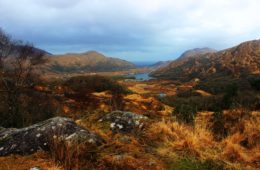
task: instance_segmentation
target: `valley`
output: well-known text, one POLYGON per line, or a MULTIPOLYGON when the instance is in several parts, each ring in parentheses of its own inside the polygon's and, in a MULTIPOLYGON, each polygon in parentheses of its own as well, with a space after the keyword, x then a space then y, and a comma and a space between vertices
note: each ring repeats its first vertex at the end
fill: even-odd
POLYGON ((217 51, 209 48, 195 49, 186 51, 176 60, 161 62, 145 67, 137 67, 130 62, 115 58, 107 57, 100 53, 92 51, 80 54, 69 53, 64 55, 54 56, 41 50, 26 46, 15 47, 6 58, 1 54, 1 72, 0 90, 1 94, 0 117, 0 169, 34 169, 68 170, 89 169, 101 170, 110 169, 168 170, 249 169, 259 169, 260 165, 260 74, 260 40, 241 43, 243 44, 221 51, 217 51))
MULTIPOLYGON (((71 167, 75 166, 75 161, 77 167, 83 167, 87 166, 91 169, 105 169, 109 167, 113 169, 119 169, 127 167, 129 169, 169 169, 173 168, 183 169, 188 165, 192 170, 195 165, 200 169, 223 169, 227 168, 236 169, 244 168, 255 169, 259 166, 258 155, 259 119, 260 113, 258 109, 253 106, 243 106, 228 108, 223 111, 223 117, 216 122, 215 118, 214 104, 221 100, 222 94, 215 95, 203 90, 195 88, 196 83, 192 82, 181 83, 171 80, 165 80, 155 79, 143 81, 123 78, 115 80, 121 86, 126 88, 131 92, 122 92, 118 93, 114 88, 101 90, 97 81, 94 85, 94 92, 85 92, 88 96, 80 96, 84 91, 84 85, 79 84, 85 76, 72 82, 71 80, 69 84, 63 83, 59 83, 53 86, 41 86, 35 89, 42 92, 46 91, 56 97, 56 108, 60 107, 59 116, 72 118, 78 125, 98 134, 106 141, 106 144, 96 151, 94 160, 87 161, 86 156, 82 157, 76 154, 87 152, 87 148, 81 148, 77 146, 75 151, 67 145, 64 149, 59 146, 59 152, 50 154, 40 151, 29 157, 14 156, 2 157, 0 160, 7 163, 0 166, 3 169, 7 168, 9 162, 15 161, 21 163, 26 160, 26 164, 22 164, 25 170, 36 165, 44 169, 63 169, 63 165, 56 164, 56 161, 65 163, 65 167, 71 167), (122 110, 126 113, 129 112, 147 117, 146 121, 139 121, 144 124, 142 128, 128 126, 124 120, 131 121, 131 118, 126 118, 119 116, 111 122, 107 122, 99 121, 115 110, 122 110), (196 113, 196 116, 191 119, 187 117, 173 117, 177 108, 180 113, 196 113), (118 119, 119 127, 114 127, 113 122, 118 119), (228 131, 227 135, 221 130, 228 131), (130 128, 123 131, 125 127, 130 128), (159 96, 163 93, 166 96, 159 96), (239 128, 243 128, 242 132, 239 128), (69 151, 69 155, 65 150, 69 151), (74 93, 70 92, 72 89, 74 93)), ((260 93, 255 90, 253 96, 258 96, 255 102, 259 102, 260 93)), ((239 92, 238 96, 244 96, 249 93, 239 92)), ((99 82, 99 75, 96 75, 99 82)), ((88 81, 95 81, 97 80, 85 80, 88 81)))
POLYGON ((120 0, 0 0, 0 170, 260 170, 260 16, 260 0, 120 0))

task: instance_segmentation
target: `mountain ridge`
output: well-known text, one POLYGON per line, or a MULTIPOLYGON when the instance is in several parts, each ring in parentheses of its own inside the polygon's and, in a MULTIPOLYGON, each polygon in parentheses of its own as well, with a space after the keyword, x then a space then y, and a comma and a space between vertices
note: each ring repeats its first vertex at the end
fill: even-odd
POLYGON ((260 73, 260 40, 254 40, 252 41, 247 41, 240 44, 234 47, 223 50, 217 52, 198 55, 195 57, 190 57, 173 61, 168 65, 166 67, 160 68, 152 73, 151 75, 155 77, 162 78, 176 79, 185 80, 190 80, 194 78, 205 78, 211 76, 227 76, 225 75, 240 76, 249 74, 260 73))
POLYGON ((203 47, 205 48, 196 48, 185 51, 178 59, 177 57, 177 60, 182 59, 193 57, 196 57, 198 55, 204 55, 204 54, 217 52, 217 50, 207 47, 203 47))
POLYGON ((70 53, 58 55, 47 56, 48 60, 48 61, 44 66, 43 68, 51 72, 65 73, 86 72, 93 72, 114 71, 118 71, 131 69, 135 68, 135 65, 125 60, 120 59, 112 57, 108 57, 96 51, 86 51, 88 52, 80 53, 70 53))

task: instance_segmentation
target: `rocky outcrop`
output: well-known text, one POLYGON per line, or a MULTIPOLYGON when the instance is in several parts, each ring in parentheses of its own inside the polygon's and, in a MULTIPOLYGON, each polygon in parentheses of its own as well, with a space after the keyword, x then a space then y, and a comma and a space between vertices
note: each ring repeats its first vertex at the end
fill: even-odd
POLYGON ((60 117, 56 117, 45 121, 25 128, 19 129, 10 129, 0 128, 0 156, 5 156, 11 154, 23 154, 21 155, 32 154, 38 150, 42 150, 46 151, 50 150, 52 144, 55 139, 60 139, 57 141, 63 141, 69 144, 79 144, 83 143, 95 147, 100 145, 105 142, 100 136, 80 127, 72 120, 67 118, 60 117))
POLYGON ((130 112, 119 111, 115 111, 108 114, 98 121, 102 122, 105 121, 111 122, 110 123, 110 127, 113 132, 130 133, 135 130, 138 129, 142 129, 147 121, 148 118, 145 116, 137 114, 130 112))

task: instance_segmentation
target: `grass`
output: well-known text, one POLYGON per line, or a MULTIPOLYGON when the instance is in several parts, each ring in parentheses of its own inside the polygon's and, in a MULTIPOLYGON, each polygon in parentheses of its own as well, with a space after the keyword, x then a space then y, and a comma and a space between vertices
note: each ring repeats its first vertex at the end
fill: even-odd
POLYGON ((167 169, 170 170, 223 170, 224 168, 222 164, 221 163, 217 163, 211 160, 201 161, 193 157, 180 157, 182 158, 178 158, 172 163, 171 163, 167 169))
POLYGON ((229 134, 221 140, 215 140, 213 132, 209 130, 208 126, 211 122, 207 120, 198 120, 203 118, 201 117, 197 117, 194 126, 178 123, 174 119, 168 120, 164 120, 151 124, 144 134, 147 141, 151 141, 150 146, 154 147, 158 156, 164 159, 169 168, 174 167, 177 169, 211 169, 219 166, 230 169, 245 169, 243 168, 256 169, 260 164, 259 158, 260 148, 259 123, 260 119, 256 116, 244 117, 239 121, 232 122, 226 121, 231 117, 241 117, 236 115, 242 114, 240 110, 229 110, 231 111, 226 111, 224 115, 226 120, 223 126, 229 128, 229 134), (221 165, 212 165, 221 161, 221 165), (184 157, 184 159, 179 159, 179 157, 184 157), (208 168, 208 166, 214 166, 212 168, 208 168), (210 159, 210 165, 208 163, 210 159))
POLYGON ((106 140, 106 144, 93 150, 93 147, 82 145, 73 146, 61 142, 57 142, 52 149, 52 157, 45 153, 38 154, 23 157, 19 156, 12 156, 0 158, 1 162, 0 169, 20 169, 37 166, 45 170, 45 167, 57 169, 96 169, 100 170, 107 169, 138 169, 142 170, 149 169, 189 170, 226 169, 256 169, 259 167, 260 135, 260 125, 259 112, 249 113, 249 116, 243 116, 243 110, 227 110, 222 114, 226 120, 224 126, 230 128, 228 135, 221 140, 215 140, 213 132, 207 127, 212 123, 208 117, 213 116, 213 114, 205 114, 199 113, 196 118, 193 126, 177 122, 174 118, 166 117, 161 120, 154 120, 142 131, 137 134, 112 134, 109 128, 109 124, 101 122, 93 124, 105 113, 99 112, 90 114, 76 123, 95 132, 101 136, 106 140), (14 161, 19 164, 23 164, 20 168, 10 162, 14 161), (238 118, 242 120, 233 122, 238 118), (56 165, 64 165, 62 168, 56 165))
POLYGON ((49 154, 42 152, 37 152, 37 153, 27 156, 23 156, 13 155, 5 157, 0 157, 0 169, 3 170, 29 170, 30 168, 37 167, 43 170, 63 170, 62 166, 58 166, 52 159, 49 154))
MULTIPOLYGON (((96 148, 86 145, 69 145, 60 141, 56 141, 51 149, 51 154, 27 156, 23 157, 17 156, 13 156, 0 158, 1 162, 0 169, 20 169, 16 165, 11 165, 12 160, 22 165, 25 160, 26 162, 21 169, 35 166, 39 166, 43 169, 53 168, 74 170, 83 169, 95 169, 99 170, 108 169, 138 169, 142 170, 151 169, 159 170, 168 169, 178 170, 235 169, 258 169, 260 165, 260 113, 257 109, 244 107, 246 105, 235 105, 223 110, 213 113, 215 101, 221 101, 224 95, 217 96, 205 95, 198 95, 192 91, 176 96, 167 98, 166 104, 172 103, 173 108, 160 102, 151 96, 146 96, 139 94, 127 94, 122 98, 125 110, 148 116, 150 121, 143 129, 129 134, 113 134, 110 129, 110 123, 106 122, 99 122, 99 119, 108 113, 101 108, 90 111, 84 110, 71 109, 71 102, 67 106, 68 114, 75 114, 76 123, 100 135, 107 142, 100 147, 96 148), (187 122, 178 116, 185 116, 190 110, 192 114, 192 125, 187 122), (190 103, 191 108, 180 108, 179 112, 176 106, 189 105, 190 103), (179 115, 174 117, 171 114, 173 109, 177 110, 179 115), (220 127, 224 129, 226 133, 220 133, 220 127), (196 114, 192 113, 195 108, 196 114), (218 134, 220 138, 216 138, 218 134), (62 167, 56 165, 62 165, 62 167)), ((95 93, 96 96, 103 99, 102 103, 96 103, 110 106, 106 102, 107 92, 95 93)), ((238 92, 236 102, 243 95, 238 92)), ((251 93, 246 97, 250 98, 251 93)))

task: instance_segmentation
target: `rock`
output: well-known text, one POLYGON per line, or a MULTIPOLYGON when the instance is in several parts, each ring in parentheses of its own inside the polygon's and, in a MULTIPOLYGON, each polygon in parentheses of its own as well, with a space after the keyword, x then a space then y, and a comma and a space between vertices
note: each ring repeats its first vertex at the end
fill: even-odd
POLYGON ((60 117, 55 117, 28 127, 19 129, 0 129, 0 156, 5 156, 11 154, 20 154, 22 155, 31 154, 39 150, 49 151, 52 143, 55 139, 59 139, 59 141, 64 141, 70 144, 79 144, 84 142, 88 145, 93 146, 98 146, 105 142, 101 137, 93 133, 88 130, 78 126, 72 119, 60 117))
POLYGON ((104 121, 108 121, 111 122, 110 127, 113 132, 117 132, 128 133, 132 132, 134 130, 138 129, 142 129, 145 123, 148 118, 145 116, 137 114, 130 112, 119 111, 115 111, 108 114, 98 121, 100 122, 104 121))
POLYGON ((38 167, 33 167, 31 168, 29 169, 31 170, 42 170, 38 167))

